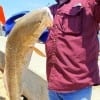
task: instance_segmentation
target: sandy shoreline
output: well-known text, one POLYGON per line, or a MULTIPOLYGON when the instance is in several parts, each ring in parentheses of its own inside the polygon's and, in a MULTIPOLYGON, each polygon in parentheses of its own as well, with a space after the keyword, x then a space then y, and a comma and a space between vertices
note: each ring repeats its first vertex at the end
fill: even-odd
POLYGON ((3 75, 0 71, 0 100, 7 100, 7 96, 6 91, 4 87, 3 79, 3 75))

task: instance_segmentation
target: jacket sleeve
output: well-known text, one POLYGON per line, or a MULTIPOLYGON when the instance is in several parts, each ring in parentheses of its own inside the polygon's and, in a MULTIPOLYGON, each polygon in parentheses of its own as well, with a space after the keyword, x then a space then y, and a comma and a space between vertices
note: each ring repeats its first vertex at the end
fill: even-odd
POLYGON ((100 0, 95 0, 96 2, 96 3, 94 7, 94 15, 95 19, 99 24, 100 22, 100 0))

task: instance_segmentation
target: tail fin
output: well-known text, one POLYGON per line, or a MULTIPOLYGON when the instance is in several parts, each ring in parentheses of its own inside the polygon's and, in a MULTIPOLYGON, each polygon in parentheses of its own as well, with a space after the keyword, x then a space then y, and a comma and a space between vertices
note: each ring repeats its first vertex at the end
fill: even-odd
POLYGON ((3 25, 5 22, 5 18, 3 8, 0 4, 0 21, 3 25))

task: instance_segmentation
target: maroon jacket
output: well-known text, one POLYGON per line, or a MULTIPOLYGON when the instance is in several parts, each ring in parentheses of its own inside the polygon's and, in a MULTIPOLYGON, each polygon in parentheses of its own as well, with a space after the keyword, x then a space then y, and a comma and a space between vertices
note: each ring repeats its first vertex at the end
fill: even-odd
POLYGON ((93 0, 71 0, 70 2, 60 7, 57 6, 59 5, 54 5, 50 7, 51 11, 54 16, 54 20, 53 27, 50 28, 50 33, 46 43, 47 63, 47 72, 48 88, 52 90, 54 90, 60 92, 72 91, 80 89, 91 85, 95 85, 100 84, 99 74, 98 63, 98 58, 99 44, 97 36, 98 28, 98 24, 100 21, 100 0, 96 0, 98 1, 98 3, 93 0))

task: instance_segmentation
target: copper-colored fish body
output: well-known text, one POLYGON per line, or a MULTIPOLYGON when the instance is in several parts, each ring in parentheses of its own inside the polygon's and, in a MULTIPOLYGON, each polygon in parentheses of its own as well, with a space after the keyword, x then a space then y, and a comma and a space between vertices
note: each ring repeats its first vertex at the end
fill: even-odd
POLYGON ((49 8, 43 8, 41 9, 35 10, 27 14, 21 18, 17 20, 15 25, 11 32, 10 33, 7 40, 6 46, 5 63, 5 72, 7 84, 9 99, 10 100, 20 100, 21 86, 21 81, 23 69, 27 66, 28 66, 31 58, 32 52, 33 50, 28 46, 33 45, 37 42, 37 41, 41 34, 46 28, 51 26, 52 24, 52 20, 51 15, 48 9, 49 8))

